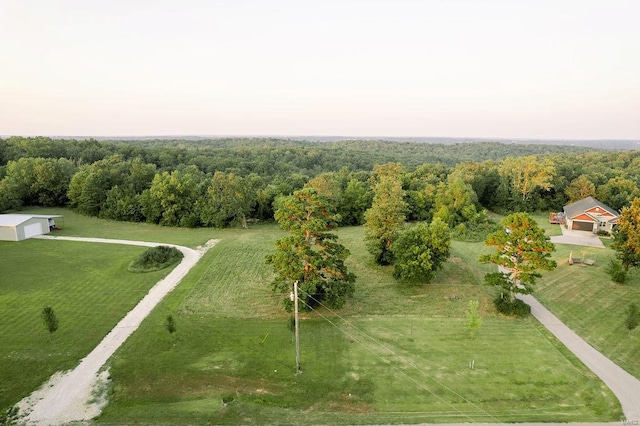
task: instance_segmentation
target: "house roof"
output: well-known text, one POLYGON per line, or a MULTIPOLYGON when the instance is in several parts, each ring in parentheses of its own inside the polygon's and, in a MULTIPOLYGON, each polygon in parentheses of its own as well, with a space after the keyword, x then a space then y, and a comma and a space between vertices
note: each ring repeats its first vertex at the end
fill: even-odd
POLYGON ((14 227, 19 225, 23 223, 32 218, 46 218, 44 219, 57 218, 62 217, 62 215, 56 215, 22 214, 0 214, 0 226, 5 226, 14 227))
POLYGON ((590 196, 565 206, 564 207, 565 217, 572 218, 579 215, 584 213, 588 210, 594 207, 599 207, 608 212, 612 214, 617 218, 619 214, 616 210, 600 202, 594 198, 590 196))

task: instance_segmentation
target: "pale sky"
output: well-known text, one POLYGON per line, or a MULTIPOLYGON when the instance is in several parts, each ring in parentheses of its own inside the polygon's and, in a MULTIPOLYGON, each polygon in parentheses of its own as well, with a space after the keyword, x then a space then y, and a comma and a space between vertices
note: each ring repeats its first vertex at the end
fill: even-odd
POLYGON ((85 135, 89 136, 144 135, 252 135, 431 136, 572 139, 640 139, 640 0, 253 0, 0 0, 0 135, 85 135))

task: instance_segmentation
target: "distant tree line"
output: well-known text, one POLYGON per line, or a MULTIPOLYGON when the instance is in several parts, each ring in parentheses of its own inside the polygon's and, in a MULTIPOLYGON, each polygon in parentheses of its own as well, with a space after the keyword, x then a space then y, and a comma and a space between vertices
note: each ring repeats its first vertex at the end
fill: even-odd
POLYGON ((333 204, 342 226, 364 224, 366 211, 372 206, 378 175, 373 169, 377 165, 395 163, 401 166, 394 172, 402 188, 403 212, 407 221, 431 221, 437 217, 462 236, 472 234, 479 224, 486 223, 486 209, 506 213, 516 211, 557 210, 567 203, 591 195, 618 210, 630 205, 633 199, 640 196, 640 151, 611 152, 575 147, 481 143, 442 145, 371 141, 314 142, 268 139, 221 139, 197 141, 108 141, 13 137, 0 140, 0 211, 14 211, 26 206, 68 206, 83 214, 116 220, 155 223, 170 226, 201 227, 221 227, 247 223, 249 219, 271 220, 281 198, 305 187, 313 188, 333 204))

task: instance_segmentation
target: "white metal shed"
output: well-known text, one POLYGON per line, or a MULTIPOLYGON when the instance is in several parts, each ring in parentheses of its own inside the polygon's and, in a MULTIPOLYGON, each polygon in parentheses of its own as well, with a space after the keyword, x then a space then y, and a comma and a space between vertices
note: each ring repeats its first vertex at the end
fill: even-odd
POLYGON ((40 215, 18 214, 0 214, 0 240, 7 241, 19 241, 49 233, 55 225, 55 218, 60 218, 62 215, 40 215))

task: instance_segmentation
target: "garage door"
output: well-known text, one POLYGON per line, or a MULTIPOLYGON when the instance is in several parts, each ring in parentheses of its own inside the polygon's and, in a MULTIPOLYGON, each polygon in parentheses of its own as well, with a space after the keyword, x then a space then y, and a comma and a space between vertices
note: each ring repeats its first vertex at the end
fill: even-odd
POLYGON ((30 238, 36 236, 42 235, 42 228, 40 223, 33 223, 35 224, 30 224, 25 226, 24 229, 25 234, 25 238, 30 238))
POLYGON ((574 230, 591 231, 592 233, 594 224, 593 222, 589 222, 573 221, 572 225, 572 229, 574 230))

